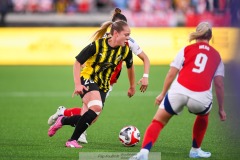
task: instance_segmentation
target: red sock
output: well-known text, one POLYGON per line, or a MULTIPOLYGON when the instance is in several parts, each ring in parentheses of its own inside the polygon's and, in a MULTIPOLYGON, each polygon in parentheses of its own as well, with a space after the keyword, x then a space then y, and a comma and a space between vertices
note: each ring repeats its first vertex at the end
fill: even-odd
POLYGON ((156 120, 153 120, 149 126, 148 127, 145 133, 142 145, 142 148, 150 150, 153 145, 156 141, 159 135, 161 130, 163 129, 164 125, 160 122, 156 120))
POLYGON ((81 111, 81 108, 69 108, 64 111, 64 116, 68 116, 69 117, 75 115, 80 115, 81 111))
POLYGON ((199 115, 196 117, 193 129, 193 134, 192 139, 193 137, 192 146, 192 147, 197 148, 199 148, 200 147, 202 142, 207 129, 208 123, 208 116, 209 114, 201 116, 199 115))

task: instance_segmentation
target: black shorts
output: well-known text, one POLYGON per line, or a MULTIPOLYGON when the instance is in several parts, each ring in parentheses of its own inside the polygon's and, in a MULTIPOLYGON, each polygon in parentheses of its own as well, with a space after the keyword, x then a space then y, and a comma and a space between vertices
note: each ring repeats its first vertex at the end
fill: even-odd
POLYGON ((83 77, 79 78, 81 79, 81 84, 85 86, 87 89, 88 87, 88 91, 84 90, 83 89, 83 94, 80 94, 80 97, 83 98, 85 94, 91 91, 99 91, 100 93, 100 94, 102 101, 104 107, 104 104, 106 97, 107 92, 105 92, 100 89, 99 88, 98 84, 96 84, 93 80, 89 79, 84 79, 83 77))

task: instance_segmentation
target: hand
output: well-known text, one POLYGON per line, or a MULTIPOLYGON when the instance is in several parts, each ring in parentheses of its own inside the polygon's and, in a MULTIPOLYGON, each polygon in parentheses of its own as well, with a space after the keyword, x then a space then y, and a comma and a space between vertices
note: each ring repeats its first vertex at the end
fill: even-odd
POLYGON ((164 98, 165 96, 165 95, 161 93, 156 97, 155 101, 155 105, 158 105, 159 106, 164 98))
POLYGON ((148 78, 146 77, 144 77, 140 79, 137 84, 139 84, 137 85, 141 84, 140 90, 141 92, 145 92, 147 90, 148 84, 148 78))
POLYGON ((83 94, 83 90, 89 91, 87 90, 89 89, 85 86, 80 84, 79 85, 75 85, 75 89, 72 95, 73 98, 75 94, 78 95, 83 94))
POLYGON ((128 97, 131 98, 135 93, 135 87, 130 87, 128 91, 128 97))
POLYGON ((220 118, 221 121, 225 121, 226 119, 226 114, 224 110, 219 110, 219 114, 220 118))

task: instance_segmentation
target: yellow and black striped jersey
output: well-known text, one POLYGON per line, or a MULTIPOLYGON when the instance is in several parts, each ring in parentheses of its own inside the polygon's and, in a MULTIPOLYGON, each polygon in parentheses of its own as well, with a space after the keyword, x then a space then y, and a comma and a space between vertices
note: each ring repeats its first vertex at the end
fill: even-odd
POLYGON ((115 48, 112 48, 108 43, 108 39, 110 38, 103 38, 93 42, 86 47, 76 56, 76 60, 81 64, 85 64, 85 66, 81 72, 81 76, 85 79, 90 79, 97 83, 100 89, 106 92, 109 90, 111 76, 116 67, 121 61, 125 61, 126 63, 127 68, 129 68, 133 65, 133 61, 132 52, 126 44, 124 47, 120 46, 115 48))

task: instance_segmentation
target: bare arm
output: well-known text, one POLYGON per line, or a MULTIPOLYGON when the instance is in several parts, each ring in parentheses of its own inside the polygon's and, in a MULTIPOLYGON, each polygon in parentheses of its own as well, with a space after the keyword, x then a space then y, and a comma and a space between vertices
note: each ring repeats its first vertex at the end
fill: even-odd
POLYGON ((133 65, 127 70, 128 72, 128 77, 130 85, 130 87, 128 91, 128 96, 131 98, 135 93, 135 77, 134 66, 133 65))
POLYGON ((170 68, 166 76, 163 87, 162 91, 156 98, 155 103, 156 105, 160 105, 160 104, 167 92, 175 78, 179 71, 178 69, 174 67, 170 67, 170 68))
POLYGON ((76 60, 73 66, 73 75, 75 87, 74 91, 72 95, 72 97, 76 94, 81 94, 83 93, 83 89, 87 90, 87 88, 81 84, 80 79, 81 69, 82 67, 80 63, 76 60))
POLYGON ((219 113, 220 119, 221 121, 225 121, 226 119, 226 114, 224 110, 224 86, 223 77, 221 76, 217 76, 215 77, 214 78, 215 91, 216 93, 219 109, 219 113))
POLYGON ((143 61, 144 67, 144 72, 143 76, 138 82, 138 84, 141 84, 140 90, 141 92, 145 92, 148 86, 148 78, 150 67, 150 62, 148 56, 142 51, 139 55, 138 53, 138 57, 143 61))

